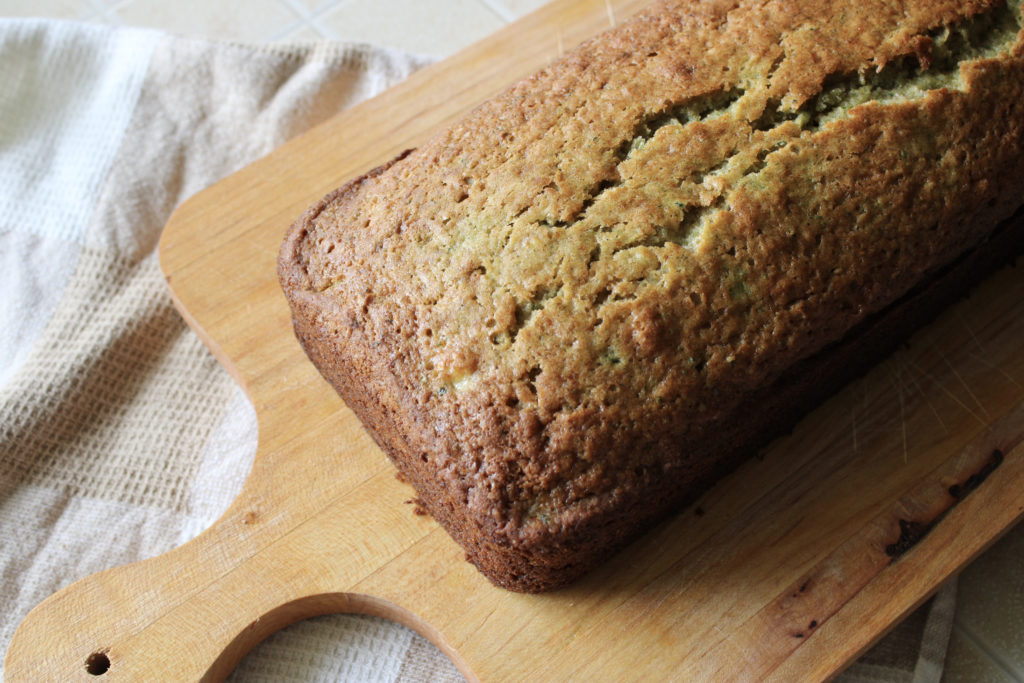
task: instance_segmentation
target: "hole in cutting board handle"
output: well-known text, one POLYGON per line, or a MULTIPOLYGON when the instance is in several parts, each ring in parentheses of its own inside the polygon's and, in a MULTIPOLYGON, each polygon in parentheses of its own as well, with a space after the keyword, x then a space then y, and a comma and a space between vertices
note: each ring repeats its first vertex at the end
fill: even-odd
POLYGON ((97 676, 103 675, 109 670, 111 663, 108 655, 105 652, 100 651, 90 654, 85 661, 85 669, 90 675, 97 676))

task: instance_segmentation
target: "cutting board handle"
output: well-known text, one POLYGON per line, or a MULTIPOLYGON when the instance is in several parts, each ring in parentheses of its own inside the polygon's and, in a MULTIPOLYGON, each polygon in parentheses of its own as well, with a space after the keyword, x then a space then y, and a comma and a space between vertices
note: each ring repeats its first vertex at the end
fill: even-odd
POLYGON ((364 539, 394 535, 394 521, 371 510, 377 484, 385 485, 384 476, 372 478, 348 493, 299 496, 284 506, 267 506, 267 495, 283 483, 270 478, 273 468, 259 466, 268 459, 258 454, 255 467, 239 497, 213 526, 189 542, 160 556, 85 577, 49 597, 30 612, 13 636, 5 661, 5 680, 11 683, 49 681, 119 681, 222 680, 251 648, 272 633, 305 617, 338 612, 367 613, 394 619, 435 639, 439 636, 408 611, 377 597, 336 590, 338 585, 351 585, 378 554, 364 539), (358 522, 359 542, 338 537, 358 522))

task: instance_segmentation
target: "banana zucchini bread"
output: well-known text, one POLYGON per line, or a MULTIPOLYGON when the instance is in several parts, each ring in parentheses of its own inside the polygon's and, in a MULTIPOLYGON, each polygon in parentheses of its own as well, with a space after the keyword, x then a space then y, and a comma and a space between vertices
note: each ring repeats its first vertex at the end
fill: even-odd
POLYGON ((572 580, 703 488, 805 412, 1019 243, 1023 220, 1010 218, 1024 202, 1024 51, 1019 0, 663 0, 479 107, 420 147, 333 192, 294 223, 279 254, 279 278, 293 311, 295 332, 309 356, 416 490, 419 500, 491 581, 517 591, 545 590, 572 580))

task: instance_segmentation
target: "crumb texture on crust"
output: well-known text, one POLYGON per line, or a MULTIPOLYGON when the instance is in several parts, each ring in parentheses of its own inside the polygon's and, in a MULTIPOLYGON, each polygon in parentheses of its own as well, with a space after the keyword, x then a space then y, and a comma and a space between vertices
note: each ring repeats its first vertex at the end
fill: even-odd
POLYGON ((1019 0, 662 1, 481 106, 414 152, 334 193, 297 223, 281 253, 281 275, 305 349, 419 491, 419 497, 494 580, 517 586, 522 573, 545 564, 550 575, 579 570, 572 548, 619 544, 632 527, 631 510, 646 496, 665 504, 714 468, 722 434, 735 426, 744 397, 775 382, 792 366, 831 344, 975 244, 1022 203, 1024 191, 1024 51, 1019 0), (487 559, 495 553, 515 556, 514 563, 487 559))

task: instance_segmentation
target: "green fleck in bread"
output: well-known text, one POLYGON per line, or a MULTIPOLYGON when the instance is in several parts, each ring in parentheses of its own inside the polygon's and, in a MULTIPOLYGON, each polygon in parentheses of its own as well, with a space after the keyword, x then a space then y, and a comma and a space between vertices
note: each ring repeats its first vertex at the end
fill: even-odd
POLYGON ((330 194, 294 224, 280 252, 279 273, 303 348, 416 490, 419 499, 492 581, 513 590, 539 591, 570 581, 705 487, 903 336, 1019 241, 1019 227, 997 229, 1024 203, 1024 47, 1019 0, 777 0, 664 0, 477 108, 426 144, 330 194))

